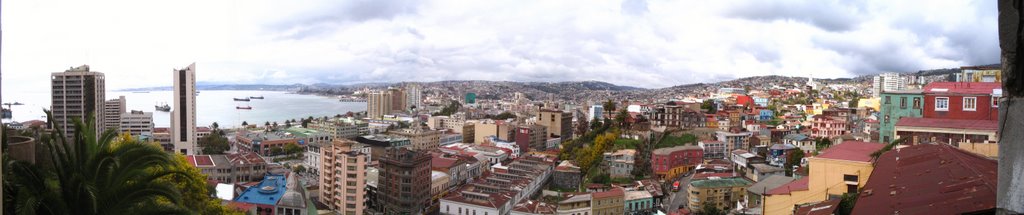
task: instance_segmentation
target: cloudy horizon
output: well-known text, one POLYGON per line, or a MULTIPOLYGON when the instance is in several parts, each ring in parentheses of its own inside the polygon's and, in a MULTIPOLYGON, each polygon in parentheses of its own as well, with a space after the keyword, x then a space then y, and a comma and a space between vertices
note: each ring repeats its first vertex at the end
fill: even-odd
POLYGON ((345 84, 414 81, 468 80, 557 82, 593 80, 634 87, 653 88, 765 75, 774 75, 825 78, 846 78, 884 72, 902 72, 998 63, 999 57, 995 1, 881 1, 720 1, 708 2, 641 0, 605 1, 424 1, 406 0, 384 1, 305 1, 301 3, 270 1, 169 1, 2 1, 2 54, 3 86, 8 90, 48 91, 48 74, 84 64, 107 75, 107 89, 170 86, 170 71, 197 62, 197 82, 243 84, 345 84))

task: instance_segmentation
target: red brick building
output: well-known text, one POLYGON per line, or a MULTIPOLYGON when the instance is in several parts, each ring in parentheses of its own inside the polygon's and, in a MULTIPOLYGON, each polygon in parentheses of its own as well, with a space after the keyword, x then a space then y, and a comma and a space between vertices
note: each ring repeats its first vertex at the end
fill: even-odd
POLYGON ((923 93, 925 101, 923 113, 923 118, 967 119, 970 120, 998 120, 998 107, 996 101, 1001 94, 1001 88, 1000 83, 972 82, 936 82, 925 85, 923 93))

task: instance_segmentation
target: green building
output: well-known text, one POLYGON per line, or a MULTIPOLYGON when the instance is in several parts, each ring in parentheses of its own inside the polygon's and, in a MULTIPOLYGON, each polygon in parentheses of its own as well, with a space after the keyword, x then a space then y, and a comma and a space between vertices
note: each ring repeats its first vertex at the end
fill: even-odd
POLYGON ((902 117, 922 117, 924 105, 923 95, 921 90, 904 90, 902 91, 894 91, 884 92, 880 94, 879 136, 879 141, 886 143, 893 141, 895 136, 895 125, 902 117))
POLYGON ((468 104, 475 104, 476 96, 476 94, 474 93, 467 93, 465 96, 465 103, 468 104))
POLYGON ((654 213, 654 207, 653 196, 647 191, 640 190, 638 191, 629 191, 625 192, 624 200, 625 202, 625 214, 650 214, 654 213))

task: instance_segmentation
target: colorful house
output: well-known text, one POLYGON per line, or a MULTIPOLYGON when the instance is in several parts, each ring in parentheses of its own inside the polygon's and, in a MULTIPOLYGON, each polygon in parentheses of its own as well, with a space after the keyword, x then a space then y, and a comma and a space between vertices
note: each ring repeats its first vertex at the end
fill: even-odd
POLYGON ((880 116, 879 140, 884 143, 888 143, 895 140, 895 126, 898 121, 905 117, 921 117, 923 112, 923 95, 921 90, 906 90, 904 91, 889 91, 881 93, 880 116))

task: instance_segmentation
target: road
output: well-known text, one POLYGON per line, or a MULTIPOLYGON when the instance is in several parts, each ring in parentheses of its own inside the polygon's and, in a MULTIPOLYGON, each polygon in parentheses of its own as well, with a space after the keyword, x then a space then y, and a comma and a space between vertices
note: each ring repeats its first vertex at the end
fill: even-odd
MULTIPOLYGON (((692 177, 692 175, 688 176, 679 178, 680 183, 680 187, 679 191, 675 192, 671 192, 671 190, 668 190, 670 195, 669 197, 668 204, 665 208, 665 210, 670 211, 674 211, 678 209, 681 205, 685 206, 688 198, 688 190, 687 192, 689 182, 692 177)), ((672 182, 669 182, 669 188, 672 182)))

